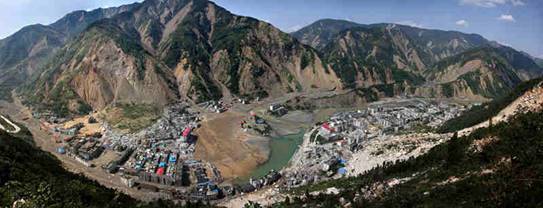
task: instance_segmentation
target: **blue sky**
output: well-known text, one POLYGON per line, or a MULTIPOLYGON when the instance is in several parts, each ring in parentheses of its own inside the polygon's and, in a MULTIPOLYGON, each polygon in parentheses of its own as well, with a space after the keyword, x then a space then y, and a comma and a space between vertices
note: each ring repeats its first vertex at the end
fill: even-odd
MULTIPOLYGON (((468 33, 478 33, 487 38, 543 58, 543 0, 266 0, 214 0, 217 4, 226 8, 234 13, 254 17, 271 23, 283 30, 289 32, 300 28, 322 18, 329 18, 344 19, 366 24, 386 22, 406 24, 419 27, 449 30, 456 30, 468 33)), ((71 11, 113 6, 134 2, 137 0, 0 0, 0 38, 5 37, 26 25, 38 23, 47 24, 52 22, 71 11)))

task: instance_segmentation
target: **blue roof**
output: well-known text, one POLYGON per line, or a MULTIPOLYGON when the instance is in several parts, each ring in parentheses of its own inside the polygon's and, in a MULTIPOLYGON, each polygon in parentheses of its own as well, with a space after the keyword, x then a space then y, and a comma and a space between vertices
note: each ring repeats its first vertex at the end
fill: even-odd
POLYGON ((347 173, 347 169, 345 168, 339 168, 338 171, 339 174, 344 175, 347 173))
POLYGON ((66 152, 65 149, 66 148, 60 147, 58 149, 57 147, 57 152, 63 154, 66 152))
POLYGON ((173 155, 170 155, 169 160, 171 162, 176 162, 177 159, 175 155, 171 154, 173 155))

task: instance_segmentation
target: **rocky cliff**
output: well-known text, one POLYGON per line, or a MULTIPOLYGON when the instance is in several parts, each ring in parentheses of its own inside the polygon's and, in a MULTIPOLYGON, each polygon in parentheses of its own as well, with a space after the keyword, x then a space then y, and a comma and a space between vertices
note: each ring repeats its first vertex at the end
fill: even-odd
POLYGON ((335 71, 346 87, 357 88, 366 88, 376 86, 386 86, 394 90, 394 95, 403 94, 409 94, 426 97, 448 97, 493 98, 509 90, 520 82, 539 77, 543 74, 543 69, 536 64, 530 56, 506 46, 489 41, 476 34, 466 34, 458 32, 425 29, 393 24, 381 24, 363 25, 340 20, 321 20, 292 34, 302 42, 316 47, 323 56, 323 60, 335 71))
POLYGON ((104 9, 98 9, 90 11, 79 11, 73 12, 67 15, 50 25, 31 25, 24 28, 12 35, 0 41, 0 99, 6 99, 10 98, 12 89, 22 84, 37 71, 40 73, 43 66, 54 54, 72 38, 85 29, 89 25, 99 20, 111 17, 115 15, 131 9, 139 4, 134 4, 104 9))
POLYGON ((55 58, 51 60, 40 77, 25 90, 33 102, 61 108, 64 113, 77 113, 79 108, 86 105, 99 110, 110 104, 131 103, 143 103, 157 105, 165 105, 179 98, 188 98, 196 102, 219 98, 280 96, 285 93, 296 91, 327 90, 340 88, 341 84, 335 73, 324 65, 315 50, 303 44, 269 24, 249 17, 237 16, 211 2, 198 0, 191 1, 173 0, 162 1, 156 0, 148 0, 129 11, 93 24, 73 41, 61 49, 55 58), (65 95, 61 100, 54 96, 60 92, 65 95))

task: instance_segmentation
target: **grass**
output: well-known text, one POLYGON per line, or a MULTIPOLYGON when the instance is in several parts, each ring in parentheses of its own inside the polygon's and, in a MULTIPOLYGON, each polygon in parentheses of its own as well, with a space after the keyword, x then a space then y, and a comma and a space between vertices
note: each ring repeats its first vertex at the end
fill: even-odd
POLYGON ((145 128, 153 124, 160 116, 161 110, 157 107, 152 105, 146 104, 120 104, 115 107, 110 107, 105 109, 105 111, 100 115, 111 125, 117 129, 124 130, 130 132, 136 132, 145 128))

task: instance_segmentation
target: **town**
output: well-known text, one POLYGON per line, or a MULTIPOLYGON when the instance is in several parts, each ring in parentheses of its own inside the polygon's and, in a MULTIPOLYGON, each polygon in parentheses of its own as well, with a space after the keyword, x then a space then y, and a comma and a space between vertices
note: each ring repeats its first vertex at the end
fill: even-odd
MULTIPOLYGON (((98 122, 94 116, 88 116, 81 122, 66 126, 63 120, 49 116, 42 120, 42 127, 55 133, 54 140, 59 145, 57 152, 71 157, 87 167, 102 168, 106 173, 118 175, 126 187, 152 193, 159 193, 165 198, 192 201, 212 201, 260 190, 273 185, 282 189, 289 189, 333 178, 343 177, 352 172, 347 165, 353 154, 364 148, 367 142, 388 136, 430 131, 447 120, 460 114, 466 107, 458 104, 417 99, 399 99, 369 104, 366 108, 333 114, 325 121, 317 123, 305 133, 302 144, 291 159, 288 166, 280 170, 269 170, 268 174, 259 178, 251 178, 244 182, 225 181, 215 164, 194 158, 195 148, 199 138, 194 132, 200 125, 202 111, 209 113, 221 113, 227 110, 227 105, 221 102, 209 102, 193 107, 185 103, 178 103, 165 109, 160 117, 154 124, 135 133, 125 133, 115 130, 106 122, 98 122), (92 125, 100 126, 82 135, 82 130, 92 125)), ((245 119, 240 123, 239 128, 254 135, 268 135, 272 128, 263 118, 251 110, 245 119)), ((265 114, 279 118, 290 112, 280 103, 272 103, 265 114)), ((247 101, 239 101, 243 104, 247 101)))
POLYGON ((351 159, 353 154, 364 148, 369 141, 380 139, 385 139, 391 136, 430 131, 449 119, 459 115, 467 107, 453 103, 429 101, 421 99, 401 99, 403 100, 383 101, 371 104, 365 109, 347 112, 338 112, 331 116, 327 121, 318 123, 304 135, 304 143, 292 160, 292 165, 283 172, 286 182, 286 189, 294 188, 332 178, 342 177, 356 170, 350 170, 346 164, 351 159))

